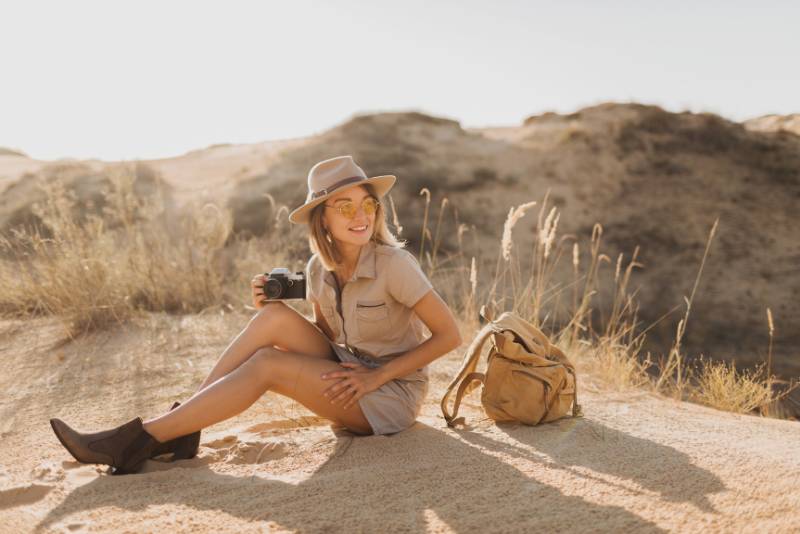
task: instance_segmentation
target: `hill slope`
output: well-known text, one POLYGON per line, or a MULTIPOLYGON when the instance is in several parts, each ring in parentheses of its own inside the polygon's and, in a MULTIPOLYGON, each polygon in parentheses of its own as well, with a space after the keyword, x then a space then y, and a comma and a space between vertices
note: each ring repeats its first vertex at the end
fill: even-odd
MULTIPOLYGON (((610 278, 619 253, 627 264, 636 245, 641 247, 632 280, 640 306, 638 317, 644 327, 656 322, 671 310, 679 309, 648 331, 646 349, 658 354, 668 351, 685 298, 691 291, 711 226, 718 217, 720 224, 696 295, 682 347, 688 354, 735 361, 746 367, 765 361, 769 341, 765 308, 770 307, 775 318, 774 371, 784 378, 800 376, 800 242, 797 232, 796 206, 800 200, 800 137, 789 130, 790 119, 761 118, 738 124, 709 113, 670 113, 654 105, 605 103, 565 115, 550 113, 530 117, 517 127, 464 129, 458 122, 417 113, 386 113, 356 116, 333 128, 309 138, 244 145, 221 145, 162 160, 144 162, 161 173, 179 203, 197 199, 224 202, 234 210, 236 232, 260 234, 274 214, 264 193, 293 208, 305 199, 307 170, 319 160, 349 152, 372 175, 391 173, 399 177, 391 196, 398 207, 404 236, 417 251, 425 206, 418 192, 425 186, 432 192, 431 225, 443 196, 451 202, 443 220, 441 249, 445 254, 456 250, 457 220, 474 228, 465 242, 467 255, 480 254, 485 260, 478 270, 481 287, 487 288, 508 207, 532 200, 540 201, 550 190, 550 204, 560 208, 559 235, 574 235, 583 241, 582 262, 588 254, 585 246, 595 222, 604 225, 602 249, 613 261, 605 270, 610 278)), ((535 235, 536 218, 527 215, 513 230, 521 251, 529 251, 535 235)), ((16 156, 0 156, 0 179, 20 180, 19 161, 36 162, 16 156)), ((599 313, 608 315, 614 284, 605 283, 599 296, 599 313)), ((572 270, 567 261, 554 274, 555 282, 571 283, 572 270)), ((307 253, 305 241, 298 239, 298 247, 307 253)))

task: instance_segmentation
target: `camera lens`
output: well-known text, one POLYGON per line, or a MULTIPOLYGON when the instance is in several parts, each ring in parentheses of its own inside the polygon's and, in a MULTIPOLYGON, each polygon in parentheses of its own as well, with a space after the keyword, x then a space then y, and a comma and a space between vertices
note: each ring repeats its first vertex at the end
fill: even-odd
POLYGON ((279 280, 273 279, 267 279, 264 288, 264 292, 266 297, 270 299, 275 299, 280 297, 282 293, 282 285, 279 280))

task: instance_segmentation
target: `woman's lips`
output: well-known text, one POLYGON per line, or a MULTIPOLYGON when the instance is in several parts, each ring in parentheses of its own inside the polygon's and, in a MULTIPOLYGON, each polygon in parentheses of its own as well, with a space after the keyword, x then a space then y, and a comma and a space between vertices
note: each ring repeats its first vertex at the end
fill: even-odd
POLYGON ((366 226, 364 226, 362 230, 358 230, 352 229, 354 228, 349 229, 350 231, 357 234, 361 234, 366 233, 369 228, 367 224, 366 226))

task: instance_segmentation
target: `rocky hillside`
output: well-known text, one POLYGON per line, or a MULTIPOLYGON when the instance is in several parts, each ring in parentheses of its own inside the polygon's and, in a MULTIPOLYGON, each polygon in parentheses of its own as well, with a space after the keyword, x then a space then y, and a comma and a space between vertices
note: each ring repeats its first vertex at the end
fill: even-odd
MULTIPOLYGON (((636 245, 643 268, 634 270, 633 287, 639 287, 639 318, 646 327, 678 305, 679 309, 650 330, 645 350, 664 351, 668 347, 699 268, 708 233, 717 217, 720 221, 694 302, 684 344, 686 352, 754 364, 765 359, 768 343, 766 308, 771 307, 775 320, 774 369, 784 377, 800 376, 800 248, 796 210, 800 197, 800 137, 788 127, 766 127, 762 122, 735 123, 709 113, 672 113, 655 106, 607 103, 566 115, 550 113, 529 117, 517 127, 465 129, 458 122, 416 113, 386 113, 357 116, 316 136, 303 139, 238 146, 219 145, 174 158, 147 162, 171 185, 178 199, 205 198, 224 201, 234 210, 236 231, 258 235, 267 229, 275 212, 264 193, 293 208, 305 199, 307 172, 316 161, 341 154, 352 154, 370 175, 395 174, 399 180, 392 194, 406 238, 417 247, 424 213, 419 190, 425 186, 432 192, 432 223, 443 196, 449 198, 441 247, 445 254, 456 250, 457 221, 474 226, 474 235, 465 240, 468 255, 483 251, 487 261, 480 270, 483 280, 492 274, 503 223, 510 206, 541 199, 549 191, 549 203, 561 209, 557 235, 573 234, 585 245, 596 222, 604 226, 602 249, 612 260, 609 277, 620 252, 627 264, 636 245)), ((530 250, 537 218, 529 214, 518 223, 513 233, 521 251, 530 250)), ((20 156, 0 156, 0 183, 20 181, 20 156)), ((572 277, 568 258, 555 276, 566 284, 572 277)), ((612 296, 606 292, 599 302, 610 304, 612 296)), ((589 254, 584 245, 582 260, 589 254)))
POLYGON ((800 113, 786 115, 767 115, 750 119, 744 122, 746 128, 756 131, 769 131, 773 132, 780 131, 787 131, 800 136, 800 113))
MULTIPOLYGON (((542 198, 548 189, 552 203, 560 208, 559 234, 575 234, 586 242, 596 221, 604 226, 604 250, 613 260, 622 252, 627 262, 637 244, 643 269, 635 270, 634 287, 640 286, 640 318, 647 326, 684 301, 691 291, 714 219, 721 219, 695 300, 684 343, 688 352, 753 364, 764 360, 768 344, 766 306, 774 313, 777 338, 772 351, 784 376, 800 375, 800 358, 796 358, 800 339, 800 248, 795 207, 800 199, 800 137, 786 131, 760 132, 712 114, 671 113, 654 106, 603 104, 568 115, 549 113, 528 118, 519 128, 463 129, 456 122, 413 113, 390 113, 357 117, 289 151, 263 172, 240 181, 230 200, 240 230, 262 232, 266 205, 261 194, 268 193, 292 207, 302 202, 305 194, 305 174, 316 161, 342 153, 351 153, 372 175, 392 173, 400 178, 392 196, 399 208, 404 237, 417 245, 425 207, 418 194, 422 186, 432 190, 434 208, 445 195, 457 209, 459 221, 474 225, 478 238, 472 249, 496 251, 509 206, 542 198)), ((648 349, 664 351, 673 337, 680 310, 650 329, 648 349)), ((524 251, 534 238, 535 217, 529 216, 518 224, 514 234, 524 251)), ((446 215, 443 249, 454 250, 455 217, 446 215)), ((563 262, 563 282, 568 282, 571 268, 563 262)))

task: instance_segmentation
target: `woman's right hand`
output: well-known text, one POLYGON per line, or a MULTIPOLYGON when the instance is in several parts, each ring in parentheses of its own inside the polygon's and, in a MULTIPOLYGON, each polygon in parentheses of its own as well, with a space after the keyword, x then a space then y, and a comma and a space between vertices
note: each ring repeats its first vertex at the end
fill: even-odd
POLYGON ((266 279, 266 275, 262 274, 256 274, 251 280, 251 288, 252 298, 253 304, 256 309, 260 309, 265 306, 263 288, 266 279))

